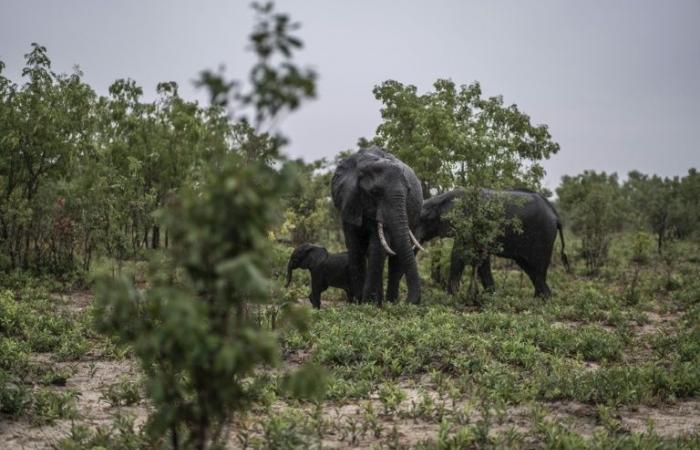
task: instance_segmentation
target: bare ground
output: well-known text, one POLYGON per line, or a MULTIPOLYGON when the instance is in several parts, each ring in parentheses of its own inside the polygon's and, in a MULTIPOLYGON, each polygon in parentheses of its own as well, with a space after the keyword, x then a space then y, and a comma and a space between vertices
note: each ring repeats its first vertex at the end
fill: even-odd
MULTIPOLYGON (((57 367, 68 366, 74 373, 67 381, 65 386, 54 388, 58 390, 71 390, 78 393, 77 406, 80 416, 75 422, 91 426, 96 426, 109 424, 117 412, 123 412, 135 415, 137 424, 142 425, 147 415, 147 411, 145 405, 129 407, 112 407, 101 397, 104 389, 125 377, 135 379, 140 375, 136 366, 132 361, 82 361, 77 363, 54 363, 57 367)), ((50 448, 53 443, 66 436, 70 432, 73 421, 69 420, 59 420, 48 426, 35 426, 24 420, 12 421, 5 419, 0 422, 0 441, 4 449, 43 449, 50 448)))

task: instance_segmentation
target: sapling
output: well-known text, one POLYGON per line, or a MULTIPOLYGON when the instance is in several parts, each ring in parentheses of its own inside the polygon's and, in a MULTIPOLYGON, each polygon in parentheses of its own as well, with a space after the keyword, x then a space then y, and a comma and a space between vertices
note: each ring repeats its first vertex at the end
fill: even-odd
MULTIPOLYGON (((259 61, 250 72, 251 89, 248 93, 234 90, 239 85, 205 71, 200 84, 209 88, 213 104, 231 108, 230 100, 239 101, 240 108, 253 107, 255 131, 246 124, 245 117, 231 113, 229 117, 246 129, 245 138, 228 151, 215 153, 203 163, 196 182, 181 189, 157 216, 158 225, 169 231, 169 257, 151 261, 148 272, 153 274, 145 291, 139 291, 129 280, 105 278, 98 288, 95 320, 97 329, 132 347, 145 373, 146 387, 153 409, 147 424, 148 433, 154 441, 167 441, 174 450, 182 448, 203 450, 220 447, 226 435, 226 428, 234 414, 245 411, 256 398, 255 383, 249 382, 257 369, 273 366, 281 360, 276 332, 262 328, 254 313, 255 305, 269 303, 271 287, 266 260, 271 253, 269 231, 278 220, 281 200, 295 181, 294 171, 277 153, 283 138, 256 131, 264 124, 274 120, 280 111, 294 109, 314 92, 314 72, 299 70, 291 61, 291 51, 300 47, 302 42, 288 33, 298 27, 285 15, 273 13, 272 4, 254 5, 259 18, 250 39, 259 61)), ((287 378, 284 383, 298 394, 316 394, 322 385, 313 370, 300 370, 301 376, 287 378)), ((291 307, 287 309, 293 325, 302 329, 306 321, 291 307)))

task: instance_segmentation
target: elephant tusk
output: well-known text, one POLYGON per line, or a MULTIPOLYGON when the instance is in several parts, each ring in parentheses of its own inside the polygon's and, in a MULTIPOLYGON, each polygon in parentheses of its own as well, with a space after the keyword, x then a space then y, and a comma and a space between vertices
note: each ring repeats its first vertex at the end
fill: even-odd
POLYGON ((428 253, 420 244, 419 242, 410 230, 409 228, 409 232, 410 238, 414 245, 416 247, 420 250, 424 252, 428 253))
POLYGON ((383 230, 383 226, 382 222, 378 222, 378 235, 381 243, 385 251, 390 255, 395 256, 396 254, 389 246, 386 241, 383 230))

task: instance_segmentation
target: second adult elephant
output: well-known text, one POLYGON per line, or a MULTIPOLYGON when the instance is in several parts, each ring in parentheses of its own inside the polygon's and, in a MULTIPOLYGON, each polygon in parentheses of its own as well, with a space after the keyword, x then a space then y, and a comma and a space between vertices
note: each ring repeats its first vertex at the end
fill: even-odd
POLYGON ((336 208, 340 210, 344 234, 349 257, 349 269, 353 292, 365 301, 376 301, 380 306, 384 298, 382 280, 385 258, 389 254, 387 301, 397 300, 399 281, 404 273, 406 277, 409 302, 418 303, 420 299, 420 282, 413 247, 419 244, 412 232, 418 225, 423 199, 421 185, 412 169, 394 156, 378 148, 360 150, 339 163, 331 182, 332 199, 336 208))
MULTIPOLYGON (((558 231, 562 241, 561 254, 562 260, 568 270, 568 260, 564 252, 564 239, 562 231, 562 224, 557 212, 548 200, 539 194, 531 191, 522 190, 497 191, 482 189, 483 196, 489 197, 497 193, 505 195, 505 213, 507 218, 517 217, 520 221, 521 229, 517 231, 508 226, 505 233, 500 239, 501 251, 496 255, 514 260, 532 281, 536 296, 548 297, 551 293, 546 278, 556 237, 558 231)), ((456 242, 452 250, 448 289, 449 293, 455 293, 459 286, 459 282, 467 262, 459 249, 461 245, 457 242, 462 236, 452 236, 452 229, 446 217, 456 199, 464 195, 464 190, 457 189, 431 198, 424 202, 416 235, 423 243, 437 237, 454 237, 456 242)), ((476 269, 484 288, 491 289, 495 286, 489 258, 476 269)))

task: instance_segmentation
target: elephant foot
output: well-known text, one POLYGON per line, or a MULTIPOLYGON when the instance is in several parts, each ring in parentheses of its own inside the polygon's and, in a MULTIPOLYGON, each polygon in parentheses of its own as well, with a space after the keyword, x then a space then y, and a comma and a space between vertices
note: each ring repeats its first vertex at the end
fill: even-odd
POLYGON ((551 297, 551 291, 548 289, 544 290, 538 291, 535 292, 535 297, 538 298, 545 300, 551 297))

